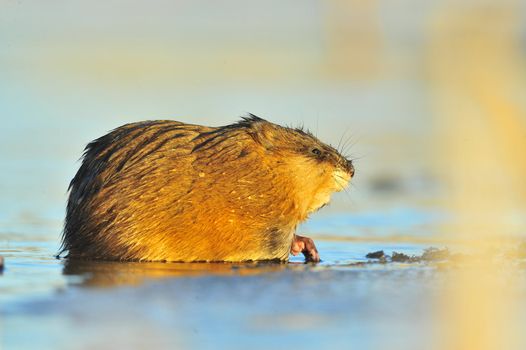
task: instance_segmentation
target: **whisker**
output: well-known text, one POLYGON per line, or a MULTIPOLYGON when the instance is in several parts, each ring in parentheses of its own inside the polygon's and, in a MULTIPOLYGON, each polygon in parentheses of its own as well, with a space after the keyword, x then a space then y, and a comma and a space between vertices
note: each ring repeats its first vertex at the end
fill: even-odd
POLYGON ((355 161, 364 159, 367 156, 359 156, 355 157, 350 154, 346 154, 344 157, 353 162, 355 161))
POLYGON ((336 149, 341 155, 343 148, 341 150, 340 147, 342 144, 342 142, 345 136, 349 130, 349 127, 347 127, 341 136, 339 140, 338 145, 336 148, 336 149))
POLYGON ((355 145, 361 141, 362 137, 360 136, 356 137, 354 141, 352 141, 349 145, 349 141, 351 141, 353 135, 351 135, 346 141, 343 147, 342 146, 342 150, 341 154, 349 154, 349 152, 355 145))
POLYGON ((352 140, 353 136, 354 135, 350 134, 349 137, 347 137, 342 145, 341 150, 342 152, 340 153, 346 153, 347 149, 347 147, 348 143, 352 140))
POLYGON ((341 185, 339 186, 341 186, 341 190, 343 190, 347 196, 348 198, 351 202, 353 201, 349 191, 348 192, 348 188, 341 185))
POLYGON ((357 144, 359 140, 355 140, 350 143, 351 144, 346 145, 344 149, 342 149, 343 153, 346 153, 353 147, 357 144))

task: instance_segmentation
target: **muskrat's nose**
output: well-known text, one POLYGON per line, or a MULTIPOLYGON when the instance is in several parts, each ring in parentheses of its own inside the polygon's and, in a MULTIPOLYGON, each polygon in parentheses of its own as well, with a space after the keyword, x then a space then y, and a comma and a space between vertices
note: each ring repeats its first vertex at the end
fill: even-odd
POLYGON ((351 177, 353 177, 355 173, 355 169, 353 165, 351 160, 347 160, 347 170, 351 177))

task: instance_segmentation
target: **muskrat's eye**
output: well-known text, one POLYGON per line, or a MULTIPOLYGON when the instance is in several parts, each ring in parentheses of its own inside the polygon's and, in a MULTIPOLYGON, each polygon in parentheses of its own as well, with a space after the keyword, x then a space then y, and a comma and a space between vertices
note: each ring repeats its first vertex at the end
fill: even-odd
POLYGON ((321 155, 321 151, 317 148, 313 148, 311 152, 315 155, 319 156, 321 155))

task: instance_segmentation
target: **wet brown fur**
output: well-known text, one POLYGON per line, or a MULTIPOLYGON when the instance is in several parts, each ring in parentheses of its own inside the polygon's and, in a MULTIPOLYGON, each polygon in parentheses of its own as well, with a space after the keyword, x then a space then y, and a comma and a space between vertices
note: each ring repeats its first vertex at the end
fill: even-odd
POLYGON ((186 124, 174 121, 152 121, 127 124, 92 142, 86 148, 81 167, 71 182, 63 238, 62 252, 67 251, 70 258, 155 261, 224 261, 287 260, 296 226, 312 212, 326 204, 331 193, 343 189, 353 173, 352 164, 331 147, 322 143, 310 134, 299 129, 282 127, 251 115, 237 123, 217 128, 186 124))

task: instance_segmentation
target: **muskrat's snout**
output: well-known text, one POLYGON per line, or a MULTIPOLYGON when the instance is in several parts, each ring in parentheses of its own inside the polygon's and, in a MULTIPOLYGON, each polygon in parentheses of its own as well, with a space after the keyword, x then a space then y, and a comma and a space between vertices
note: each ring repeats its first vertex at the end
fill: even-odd
POLYGON ((352 160, 346 160, 346 170, 350 176, 351 177, 353 177, 355 173, 355 169, 352 163, 352 160))
POLYGON ((338 167, 346 173, 347 173, 350 178, 351 178, 354 176, 355 172, 355 169, 351 159, 350 161, 344 157, 340 156, 338 162, 338 167))

